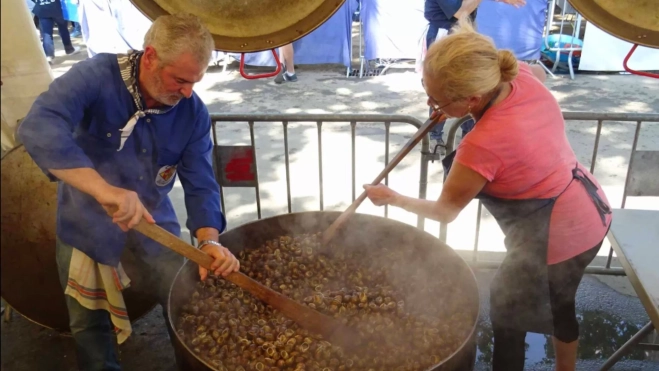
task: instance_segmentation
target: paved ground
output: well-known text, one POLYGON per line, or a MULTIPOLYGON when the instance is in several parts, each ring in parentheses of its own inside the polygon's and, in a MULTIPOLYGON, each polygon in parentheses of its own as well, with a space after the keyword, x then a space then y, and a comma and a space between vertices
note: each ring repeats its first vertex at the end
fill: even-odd
MULTIPOLYGON (((424 95, 418 77, 409 71, 398 70, 384 76, 363 79, 345 78, 345 68, 338 66, 299 66, 299 83, 280 85, 264 80, 249 81, 240 78, 235 62, 226 74, 213 67, 195 90, 208 104, 210 112, 229 113, 365 113, 406 114, 423 120, 427 112, 424 95)), ((648 320, 626 278, 602 278, 587 276, 579 290, 579 311, 582 316, 582 343, 578 370, 593 370, 620 345, 648 320)), ((623 75, 578 75, 574 81, 564 74, 546 82, 564 109, 597 112, 659 112, 659 80, 623 75)), ((12 323, 2 323, 2 371, 37 370, 69 370, 74 368, 74 354, 72 341, 14 315, 12 323)), ((255 126, 263 217, 287 212, 282 128, 279 124, 259 123, 255 126)), ((318 209, 317 136, 315 124, 290 125, 291 184, 294 211, 318 209)), ((350 126, 345 123, 323 126, 324 199, 326 208, 339 210, 347 206, 351 195, 350 126)), ((154 311, 135 324, 135 335, 120 347, 122 360, 126 370, 167 370, 171 368, 173 357, 169 351, 167 337, 159 311, 154 311)), ((604 127, 595 173, 614 205, 619 205, 634 131, 633 125, 607 122, 604 127)), ((357 184, 369 182, 382 168, 384 148, 384 127, 378 124, 360 123, 357 129, 357 184)), ((254 192, 250 189, 228 189, 225 193, 229 223, 234 227, 256 217, 254 192)), ((473 249, 476 206, 471 204, 449 230, 449 244, 460 251, 473 249)), ((390 176, 390 186, 409 195, 418 194, 419 154, 414 152, 390 176)), ((594 124, 568 123, 567 134, 580 160, 589 165, 594 139, 594 124)), ((552 368, 552 348, 543 336, 528 336, 527 368, 531 370, 547 370, 552 368)), ((246 123, 227 123, 218 125, 218 139, 221 144, 248 144, 249 134, 246 123)), ((496 253, 502 251, 500 232, 490 217, 485 216, 481 226, 481 249, 496 253)), ((659 370, 657 355, 635 352, 615 370, 659 370)), ((491 332, 486 319, 480 328, 478 370, 486 369, 491 355, 491 332)), ((659 150, 659 124, 643 126, 638 148, 659 150)), ((393 125, 390 147, 392 155, 414 133, 410 126, 393 125)), ((441 189, 441 166, 431 163, 428 191, 428 198, 437 198, 441 189)), ((52 69, 59 76, 84 55, 60 58, 52 69)), ((492 272, 478 272, 482 303, 487 303, 487 290, 492 272)), ((659 209, 658 199, 630 200, 627 207, 659 209)), ((181 221, 186 219, 180 183, 172 196, 181 221)), ((414 223, 416 218, 406 213, 391 209, 390 216, 405 222, 414 223)), ((365 204, 359 212, 382 213, 380 209, 365 204)), ((427 230, 437 234, 438 224, 427 222, 427 230)))
MULTIPOLYGON (((578 296, 578 309, 581 337, 577 370, 598 370, 602 363, 649 320, 637 297, 621 294, 599 281, 597 277, 586 276, 579 289, 578 296)), ((75 370, 75 353, 72 339, 35 325, 15 314, 11 323, 2 322, 1 335, 1 369, 8 371, 57 370, 75 370)), ((125 370, 156 371, 174 371, 174 359, 159 308, 149 314, 134 324, 134 335, 120 347, 121 360, 125 370)), ((480 290, 482 321, 479 327, 477 342, 478 352, 476 370, 488 370, 491 361, 492 347, 492 329, 487 319, 489 294, 487 288, 492 277, 493 272, 477 272, 480 290)), ((553 370, 553 349, 546 336, 530 333, 527 337, 526 370, 553 370)), ((642 371, 659 370, 659 356, 636 350, 615 366, 614 371, 642 371)))

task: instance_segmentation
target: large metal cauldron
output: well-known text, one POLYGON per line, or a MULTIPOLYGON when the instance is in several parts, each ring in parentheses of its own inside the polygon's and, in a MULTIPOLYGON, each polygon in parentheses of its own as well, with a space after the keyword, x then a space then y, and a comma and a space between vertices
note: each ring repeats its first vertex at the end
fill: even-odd
POLYGON ((325 22, 341 7, 345 0, 197 0, 193 1, 185 0, 131 0, 134 5, 152 21, 162 15, 184 12, 193 14, 199 17, 209 29, 214 37, 216 49, 229 52, 252 52, 271 49, 290 43, 308 34, 325 22))
MULTIPOLYGON (((471 332, 460 347, 451 357, 432 367, 431 370, 472 370, 475 362, 476 349, 475 332, 479 311, 479 299, 476 279, 469 267, 453 250, 436 238, 412 226, 380 217, 360 214, 354 214, 347 225, 335 238, 336 246, 348 249, 358 249, 367 253, 369 265, 377 262, 379 254, 385 249, 406 249, 409 253, 406 261, 401 261, 398 266, 389 268, 390 275, 404 275, 411 270, 425 272, 428 279, 411 282, 411 287, 419 287, 438 284, 438 280, 433 280, 439 271, 448 273, 454 286, 467 296, 469 305, 460 311, 472 314, 471 332)), ((283 215, 249 223, 229 231, 221 236, 221 242, 236 254, 244 248, 259 248, 264 242, 284 235, 319 232, 328 227, 341 213, 335 212, 305 212, 283 215)), ((175 327, 182 307, 189 299, 199 278, 197 265, 189 261, 181 268, 174 281, 170 292, 169 305, 170 324, 175 327)), ((212 368, 193 353, 176 333, 175 348, 178 361, 183 370, 211 370, 212 368)), ((422 308, 433 308, 445 298, 422 296, 414 292, 407 292, 403 299, 408 303, 413 302, 422 308)))
MULTIPOLYGON (((28 319, 43 326, 65 332, 69 331, 69 319, 63 290, 60 284, 55 254, 57 190, 57 184, 50 181, 36 165, 22 145, 13 149, 1 159, 1 244, 0 248, 1 294, 5 301, 18 312, 28 319)), ((150 311, 156 304, 156 298, 150 294, 149 285, 135 267, 135 258, 126 248, 121 262, 131 281, 131 286, 123 293, 130 318, 134 321, 150 311)))
POLYGON ((655 0, 569 0, 571 5, 590 22, 612 35, 632 43, 654 48, 659 48, 659 2, 655 0))

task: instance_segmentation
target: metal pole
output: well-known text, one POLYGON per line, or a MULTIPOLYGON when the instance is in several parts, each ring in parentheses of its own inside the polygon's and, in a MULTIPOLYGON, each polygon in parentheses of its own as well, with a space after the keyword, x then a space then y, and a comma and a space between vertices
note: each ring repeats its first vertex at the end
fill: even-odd
POLYGON ((289 154, 288 131, 288 121, 282 121, 284 133, 285 168, 286 174, 287 199, 288 214, 292 212, 292 203, 290 181, 290 161, 289 154))
POLYGON ((319 202, 320 210, 323 211, 324 209, 324 204, 323 181, 323 168, 322 145, 322 121, 317 121, 317 126, 318 148, 318 152, 319 174, 319 202))
POLYGON ((477 212, 476 227, 475 240, 474 244, 472 261, 475 262, 477 261, 478 249, 479 242, 480 228, 482 212, 482 204, 479 199, 478 204, 477 212))
MULTIPOLYGON (((633 141, 630 159, 625 180, 625 183, 623 191, 623 198, 621 208, 624 209, 626 204, 627 194, 627 190, 630 180, 630 176, 633 164, 634 157, 637 147, 642 122, 638 121, 636 126, 635 135, 633 141)), ((613 256, 613 247, 611 247, 607 258, 607 262, 606 267, 609 268, 611 264, 613 256)))
POLYGON ((352 152, 351 157, 352 161, 352 201, 354 202, 356 198, 356 122, 352 120, 351 125, 351 143, 352 152))
POLYGON ((556 78, 555 74, 548 68, 547 68, 539 59, 537 64, 536 62, 536 64, 541 66, 552 78, 556 78))
POLYGON ((352 14, 349 16, 351 17, 350 28, 350 32, 349 53, 349 65, 346 69, 346 77, 349 77, 351 72, 353 55, 353 38, 352 29, 353 31, 352 24, 353 26, 352 18, 352 14))
MULTIPOLYGON (((426 199, 427 195, 428 173, 428 164, 432 157, 429 153, 429 142, 427 134, 421 141, 421 154, 422 152, 420 168, 419 189, 419 199, 426 199)), ((425 218, 418 214, 417 221, 417 227, 423 231, 425 227, 425 218)))
POLYGON ((630 348, 634 346, 638 343, 645 337, 649 335, 654 329, 652 322, 649 322, 638 332, 628 341, 613 354, 604 364, 600 370, 602 371, 606 371, 610 369, 628 352, 630 348))
POLYGON ((360 63, 359 78, 363 78, 364 66, 364 58, 362 42, 362 16, 361 18, 362 13, 362 9, 360 9, 359 30, 359 43, 360 59, 360 63))
POLYGON ((591 174, 594 174, 597 156, 599 145, 601 134, 602 127, 603 123, 603 120, 598 120, 598 124, 596 132, 596 136, 594 146, 591 162, 591 165, 590 170, 591 174))
MULTIPOLYGON (((446 151, 447 155, 453 152, 455 148, 455 144, 457 133, 458 128, 460 128, 462 124, 469 120, 470 116, 466 116, 457 120, 453 125, 449 125, 448 134, 447 132, 446 151)), ((442 242, 446 242, 447 236, 447 225, 444 223, 440 223, 440 229, 439 238, 442 242)), ((445 126, 448 122, 446 120, 445 126)), ((446 177, 446 174, 443 175, 446 177)))
POLYGON ((261 205, 259 184, 258 171, 256 151, 254 129, 254 121, 248 121, 250 136, 250 143, 252 147, 252 154, 254 165, 256 181, 255 192, 257 208, 257 214, 259 221, 261 218, 261 205))
MULTIPOLYGON (((385 167, 389 162, 390 130, 390 122, 386 120, 385 125, 385 167)), ((388 218, 388 212, 389 210, 388 205, 385 205, 384 210, 384 214, 385 218, 388 218)), ((384 180, 385 185, 388 186, 389 175, 388 173, 384 180)))
POLYGON ((455 150, 455 143, 457 135, 457 131, 461 126, 461 125, 467 121, 472 117, 466 116, 457 120, 454 124, 450 126, 447 133, 446 150, 447 155, 455 150))
POLYGON ((563 48, 561 46, 561 40, 562 40, 565 17, 566 8, 565 4, 568 0, 564 0, 563 5, 561 11, 561 17, 559 31, 559 35, 558 46, 556 50, 556 54, 555 61, 552 70, 554 73, 560 61, 560 54, 563 48))
MULTIPOLYGON (((218 146, 216 129, 217 121, 212 119, 211 131, 213 144, 213 154, 212 163, 215 179, 219 186, 220 182, 220 177, 221 169, 219 169, 218 161, 217 148, 218 146)), ((226 217, 226 210, 225 203, 224 190, 220 185, 220 195, 221 209, 226 217)), ((228 228, 228 220, 225 227, 228 228)), ((193 246, 195 241, 191 240, 193 246)), ((192 239, 192 233, 190 233, 191 237, 192 239)))

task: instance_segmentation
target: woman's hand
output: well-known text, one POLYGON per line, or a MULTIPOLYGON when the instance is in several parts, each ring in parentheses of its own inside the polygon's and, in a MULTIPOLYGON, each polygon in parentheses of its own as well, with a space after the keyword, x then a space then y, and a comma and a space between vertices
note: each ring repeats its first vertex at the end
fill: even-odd
POLYGON ((367 191, 367 196, 371 201, 371 202, 377 206, 389 205, 393 204, 400 195, 396 192, 392 190, 388 187, 382 184, 374 185, 376 186, 366 184, 362 187, 367 191))

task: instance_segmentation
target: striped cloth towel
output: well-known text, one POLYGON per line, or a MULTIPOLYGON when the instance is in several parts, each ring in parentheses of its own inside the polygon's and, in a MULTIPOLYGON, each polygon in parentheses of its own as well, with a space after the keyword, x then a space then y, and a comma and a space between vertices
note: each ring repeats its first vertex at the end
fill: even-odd
POLYGON ((122 291, 130 285, 130 280, 124 271, 120 263, 116 268, 98 263, 79 250, 73 248, 69 271, 69 275, 65 294, 74 298, 84 307, 91 310, 105 310, 109 312, 117 336, 118 344, 122 343, 133 333, 123 297, 122 291))

